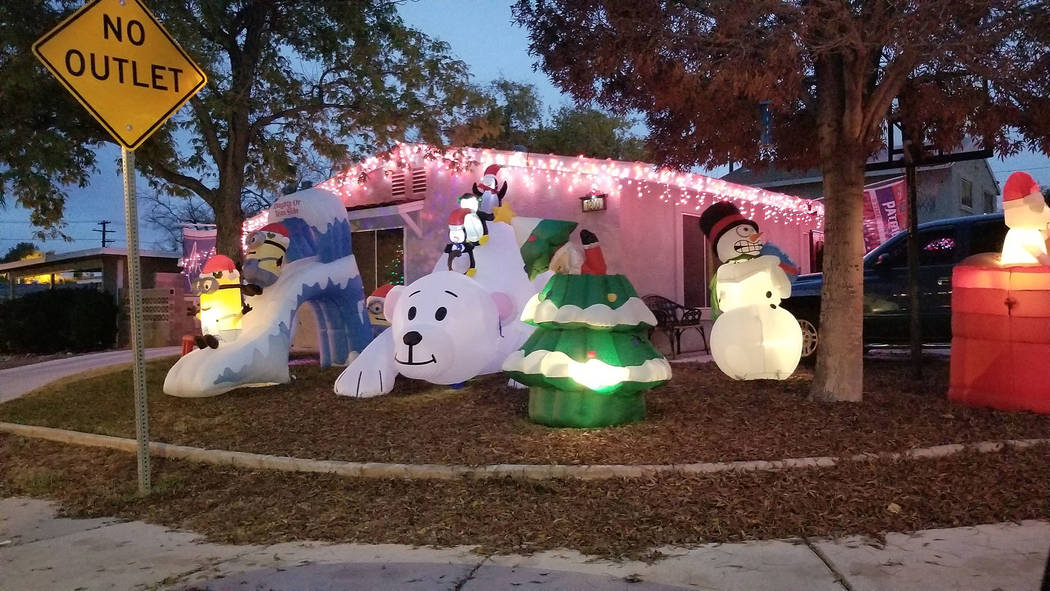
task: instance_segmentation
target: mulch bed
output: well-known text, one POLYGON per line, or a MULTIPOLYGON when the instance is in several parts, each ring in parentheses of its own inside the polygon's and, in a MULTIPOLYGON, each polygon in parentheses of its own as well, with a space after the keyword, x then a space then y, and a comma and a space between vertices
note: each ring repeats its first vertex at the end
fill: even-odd
MULTIPOLYGON (((674 378, 668 385, 648 393, 648 419, 640 424, 597 430, 552 429, 530 423, 526 416, 527 392, 508 388, 500 375, 478 378, 459 390, 401 379, 391 395, 361 400, 338 397, 331 390, 340 370, 293 366, 296 379, 290 385, 236 390, 215 398, 183 399, 162 395, 161 384, 171 360, 151 363, 149 374, 151 439, 177 444, 271 454, 353 461, 462 464, 521 463, 546 464, 654 464, 787 458, 905 450, 922 446, 990 440, 1050 437, 1050 417, 1023 412, 1011 413, 953 405, 946 400, 948 364, 929 360, 924 381, 911 381, 907 360, 866 360, 864 402, 827 404, 806 401, 812 373, 803 368, 786 381, 734 381, 724 376, 713 364, 683 364, 674 366, 674 378)), ((134 438, 133 399, 129 370, 58 386, 0 406, 0 420, 134 438)))
POLYGON ((591 481, 551 480, 419 481, 348 479, 330 475, 251 471, 174 461, 154 460, 154 495, 137 498, 134 455, 0 435, 0 497, 22 495, 56 499, 71 517, 116 516, 201 532, 216 542, 267 544, 298 540, 429 545, 479 544, 482 552, 528 552, 564 548, 605 557, 657 558, 659 546, 776 538, 904 531, 1046 517, 1050 509, 1047 466, 1050 462, 1050 445, 986 455, 967 453, 934 460, 856 462, 818 469, 702 475, 664 475, 648 479, 591 481))

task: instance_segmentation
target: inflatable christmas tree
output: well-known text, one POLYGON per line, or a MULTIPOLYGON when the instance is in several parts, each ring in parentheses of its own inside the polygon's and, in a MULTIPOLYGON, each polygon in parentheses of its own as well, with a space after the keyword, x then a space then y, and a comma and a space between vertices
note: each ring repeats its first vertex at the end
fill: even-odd
POLYGON ((530 386, 529 415, 534 422, 557 427, 600 427, 639 421, 645 416, 644 391, 666 383, 671 377, 670 365, 653 347, 647 336, 649 328, 656 325, 656 319, 623 275, 576 275, 560 274, 553 276, 541 292, 532 298, 523 311, 522 319, 538 327, 521 349, 510 355, 503 366, 513 379, 530 386))

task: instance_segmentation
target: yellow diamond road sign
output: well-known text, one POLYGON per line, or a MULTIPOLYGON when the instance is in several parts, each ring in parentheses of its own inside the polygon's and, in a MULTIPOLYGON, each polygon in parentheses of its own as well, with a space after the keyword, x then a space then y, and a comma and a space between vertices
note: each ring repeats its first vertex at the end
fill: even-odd
POLYGON ((37 41, 33 47, 34 53, 90 113, 126 148, 133 151, 205 84, 206 76, 164 29, 140 0, 92 0, 37 41))

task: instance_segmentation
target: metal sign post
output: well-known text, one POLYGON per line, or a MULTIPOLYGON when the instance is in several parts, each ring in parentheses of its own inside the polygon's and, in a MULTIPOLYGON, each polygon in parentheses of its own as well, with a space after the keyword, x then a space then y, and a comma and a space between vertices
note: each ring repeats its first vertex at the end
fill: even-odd
POLYGON ((113 137, 121 145, 125 202, 131 343, 134 360, 134 390, 138 455, 138 487, 141 494, 150 493, 150 464, 148 426, 148 401, 146 389, 137 206, 135 186, 135 150, 207 83, 207 77, 162 26, 141 0, 89 0, 86 4, 38 40, 32 48, 37 58, 113 137))
POLYGON ((122 160, 125 206, 125 222, 127 246, 127 263, 130 294, 128 299, 130 321, 131 343, 134 363, 133 374, 138 465, 138 489, 140 494, 149 494, 151 487, 151 462, 149 450, 148 404, 145 365, 142 310, 141 271, 139 252, 137 201, 135 182, 135 155, 133 150, 122 147, 122 160))

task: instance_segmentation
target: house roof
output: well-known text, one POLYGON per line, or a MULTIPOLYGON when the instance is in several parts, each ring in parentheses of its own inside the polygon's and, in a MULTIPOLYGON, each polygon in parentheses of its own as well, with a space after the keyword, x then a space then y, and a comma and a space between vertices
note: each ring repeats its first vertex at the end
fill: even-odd
MULTIPOLYGON (((822 183, 823 179, 819 169, 813 168, 802 171, 789 171, 770 167, 762 169, 739 168, 721 177, 722 180, 769 189, 774 188, 796 186, 806 184, 822 183)), ((901 176, 906 172, 903 168, 866 171, 865 176, 869 183, 878 179, 901 176)), ((922 170, 933 170, 949 168, 956 163, 948 163, 939 165, 922 167, 922 170)))
MULTIPOLYGON (((50 253, 40 257, 0 264, 0 272, 4 272, 49 266, 59 262, 70 263, 95 258, 101 258, 106 256, 127 257, 127 248, 96 248, 60 253, 50 253)), ((181 255, 175 252, 153 251, 140 251, 140 258, 179 259, 181 255)))
MULTIPOLYGON (((530 182, 550 182, 555 179, 561 184, 595 188, 614 194, 628 185, 644 182, 653 188, 649 192, 660 199, 699 207, 712 199, 727 199, 761 205, 796 215, 802 214, 823 217, 823 206, 804 198, 695 173, 676 171, 643 162, 633 162, 491 149, 454 147, 442 148, 426 144, 399 144, 389 151, 372 157, 317 185, 340 196, 348 209, 357 209, 391 204, 391 194, 371 190, 380 174, 394 184, 404 171, 436 166, 453 174, 465 173, 476 174, 481 167, 493 164, 531 176, 530 182)), ((408 191, 400 202, 412 200, 412 192, 408 191)))

